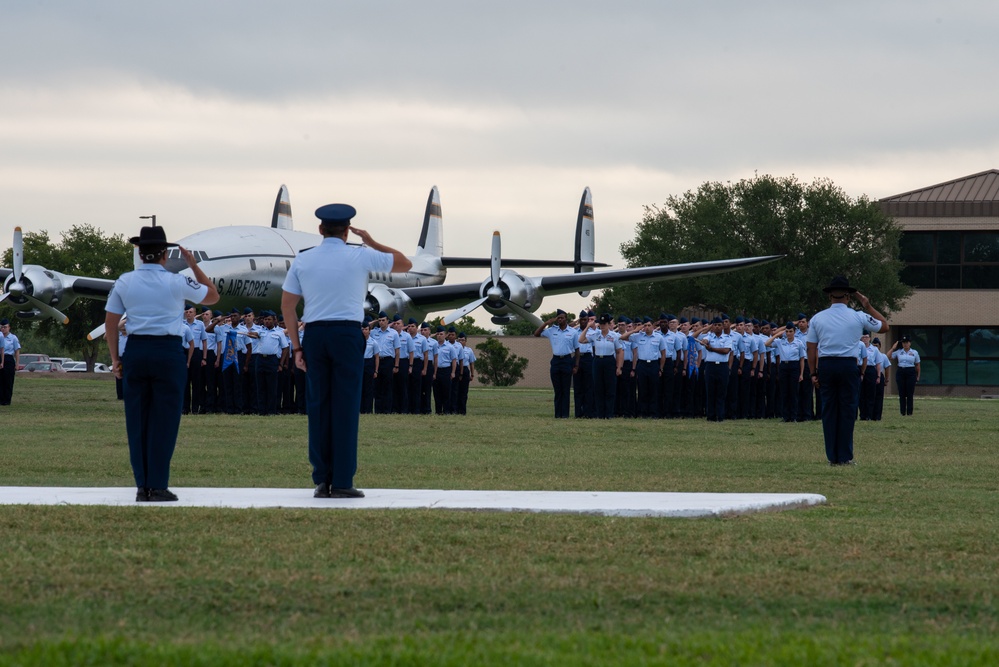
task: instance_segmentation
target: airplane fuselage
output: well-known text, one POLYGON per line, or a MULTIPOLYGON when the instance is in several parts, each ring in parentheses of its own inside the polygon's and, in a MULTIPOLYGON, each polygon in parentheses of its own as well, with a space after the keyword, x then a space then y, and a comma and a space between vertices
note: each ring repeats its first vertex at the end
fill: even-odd
MULTIPOLYGON (((209 229, 180 239, 178 243, 192 252, 198 260, 199 266, 214 283, 220 294, 220 300, 214 308, 225 311, 250 307, 257 311, 264 309, 280 310, 281 288, 292 262, 297 254, 322 243, 321 235, 291 230, 252 226, 235 226, 209 229)), ((446 271, 439 257, 429 253, 418 253, 410 258, 413 263, 412 269, 404 273, 373 273, 369 275, 369 283, 385 285, 394 288, 401 288, 443 284, 446 277, 446 271)), ((191 273, 177 248, 170 248, 166 266, 168 270, 187 275, 191 273)))

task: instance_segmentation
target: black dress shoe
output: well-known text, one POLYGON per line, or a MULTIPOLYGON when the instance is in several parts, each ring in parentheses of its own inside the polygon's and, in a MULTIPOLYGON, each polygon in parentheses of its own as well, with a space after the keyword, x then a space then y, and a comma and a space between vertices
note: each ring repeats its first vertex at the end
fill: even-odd
POLYGON ((328 484, 324 483, 321 483, 316 486, 314 493, 314 498, 330 498, 330 488, 328 484))
POLYGON ((149 488, 137 488, 136 502, 149 502, 149 488))
POLYGON ((178 496, 166 489, 149 489, 148 494, 148 502, 161 502, 178 501, 178 496))
POLYGON ((353 487, 349 488, 331 488, 329 497, 334 498, 359 498, 364 497, 365 494, 360 490, 353 487))

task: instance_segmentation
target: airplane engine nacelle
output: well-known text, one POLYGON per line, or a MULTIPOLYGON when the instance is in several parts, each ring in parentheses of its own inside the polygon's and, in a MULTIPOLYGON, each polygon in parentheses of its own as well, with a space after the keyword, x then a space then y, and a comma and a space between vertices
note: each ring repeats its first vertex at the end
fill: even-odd
POLYGON ((508 320, 514 315, 504 302, 509 301, 531 312, 535 311, 541 302, 533 283, 520 274, 512 271, 503 271, 500 275, 499 284, 494 286, 489 278, 484 281, 480 290, 480 295, 488 299, 481 305, 493 316, 493 320, 508 320))
POLYGON ((71 304, 76 299, 64 299, 64 285, 61 275, 57 273, 38 266, 24 266, 20 282, 15 281, 14 276, 9 276, 4 285, 4 292, 9 294, 5 302, 18 311, 17 316, 22 319, 32 319, 43 315, 25 296, 30 296, 45 304, 58 308, 62 308, 71 304))
POLYGON ((397 313, 402 315, 411 309, 411 300, 402 292, 379 283, 369 284, 369 288, 364 305, 365 313, 372 317, 376 317, 380 311, 384 311, 390 319, 397 313))

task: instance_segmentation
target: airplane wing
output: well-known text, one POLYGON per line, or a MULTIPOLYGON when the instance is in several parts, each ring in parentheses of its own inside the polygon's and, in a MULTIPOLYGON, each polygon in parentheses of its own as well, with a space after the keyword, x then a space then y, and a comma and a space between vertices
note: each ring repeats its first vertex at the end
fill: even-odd
POLYGON ((576 273, 537 277, 526 277, 507 269, 498 273, 498 280, 491 276, 485 282, 406 288, 401 288, 403 309, 426 313, 457 308, 460 309, 444 319, 445 323, 455 320, 475 308, 467 308, 476 303, 484 307, 497 319, 519 316, 532 321, 541 322, 533 313, 539 308, 544 297, 618 285, 663 281, 722 273, 760 265, 782 259, 782 255, 766 256, 636 268, 600 272, 576 273))

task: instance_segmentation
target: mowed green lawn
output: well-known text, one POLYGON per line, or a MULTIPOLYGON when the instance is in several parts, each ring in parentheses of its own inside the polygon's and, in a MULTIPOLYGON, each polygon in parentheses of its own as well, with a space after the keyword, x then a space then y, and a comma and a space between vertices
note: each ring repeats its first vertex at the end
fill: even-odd
MULTIPOLYGON (((632 420, 555 422, 547 390, 473 390, 467 417, 370 416, 362 418, 358 487, 745 492, 811 492, 825 495, 829 503, 815 508, 708 519, 617 518, 547 514, 434 511, 245 510, 160 507, 0 506, 0 664, 260 664, 534 665, 663 664, 771 665, 914 664, 999 664, 999 455, 999 403, 986 400, 919 400, 913 418, 902 419, 890 399, 881 423, 857 423, 855 467, 830 468, 824 461, 820 424, 632 420)), ((0 410, 0 485, 131 486, 122 409, 107 381, 18 377, 13 405, 0 410)), ((170 486, 298 487, 311 496, 304 417, 184 417, 170 486)))

